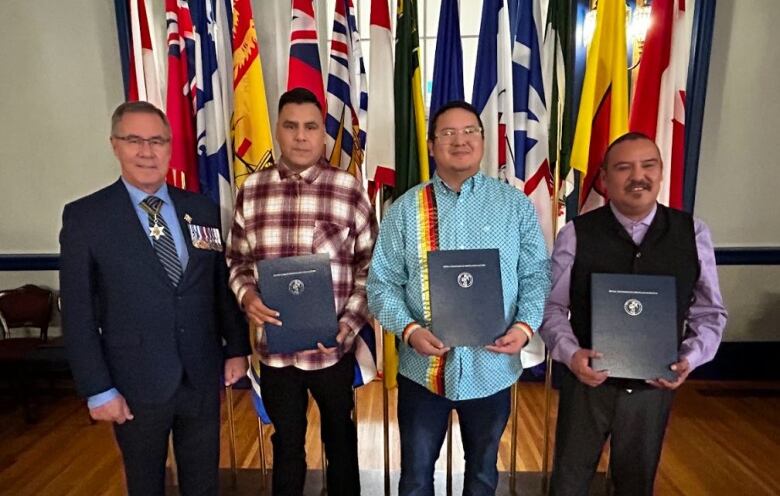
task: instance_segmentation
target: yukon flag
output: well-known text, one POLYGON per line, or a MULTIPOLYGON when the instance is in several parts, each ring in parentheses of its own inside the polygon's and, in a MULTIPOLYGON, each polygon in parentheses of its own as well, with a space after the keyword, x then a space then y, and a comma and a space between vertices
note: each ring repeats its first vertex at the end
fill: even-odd
POLYGON ((194 128, 194 103, 193 87, 195 80, 189 76, 194 73, 194 57, 196 49, 195 36, 189 7, 186 0, 165 0, 168 48, 168 71, 166 112, 171 128, 172 134, 170 167, 167 178, 168 183, 177 187, 195 192, 200 191, 196 155, 196 144, 194 128), (192 71, 189 70, 192 62, 192 71))
POLYGON ((288 90, 299 87, 306 88, 316 96, 324 112, 326 108, 321 66, 319 55, 319 48, 313 0, 292 0, 292 15, 287 85, 288 90))
POLYGON ((366 143, 366 173, 368 180, 368 190, 370 198, 374 200, 377 191, 381 191, 385 187, 393 187, 395 183, 395 122, 393 80, 391 76, 393 67, 392 40, 388 0, 372 0, 370 15, 370 47, 369 88, 372 99, 367 111, 367 136, 382 137, 366 143))
POLYGON ((234 110, 231 125, 232 146, 235 187, 240 188, 248 175, 255 171, 272 165, 272 144, 270 123, 265 94, 265 89, 257 39, 250 0, 233 0, 233 68, 234 110))
POLYGON ((352 0, 336 0, 327 86, 326 143, 326 157, 333 166, 350 172, 362 181, 361 169, 366 140, 365 128, 367 117, 368 98, 365 69, 360 48, 360 39, 352 0))
POLYGON ((514 149, 514 122, 512 70, 512 45, 509 18, 509 10, 505 0, 484 0, 477 52, 477 57, 472 102, 479 113, 484 126, 485 144, 484 156, 481 168, 486 175, 504 180, 515 174, 516 153, 514 149))
POLYGON ((628 84, 626 38, 626 5, 624 0, 600 0, 598 4, 595 31, 588 53, 571 158, 571 166, 583 173, 584 178, 580 194, 580 213, 586 212, 605 204, 606 193, 599 180, 599 169, 608 144, 628 131, 628 84))
POLYGON ((190 8, 197 36, 198 56, 196 63, 196 127, 198 164, 201 192, 210 198, 215 204, 220 205, 222 232, 226 236, 232 223, 233 199, 228 157, 227 130, 225 126, 222 96, 221 77, 219 73, 217 56, 218 50, 222 50, 222 38, 217 27, 215 0, 190 1, 190 8))
POLYGON ((149 13, 145 0, 129 0, 130 12, 130 37, 132 47, 130 51, 130 69, 129 100, 147 101, 160 109, 164 108, 160 78, 161 71, 156 58, 157 51, 156 46, 156 36, 154 30, 154 24, 150 22, 149 13))
POLYGON ((664 178, 659 196, 659 202, 681 210, 683 203, 684 152, 686 91, 694 5, 692 0, 654 0, 652 4, 650 24, 644 45, 634 97, 631 109, 629 129, 644 133, 656 142, 661 154, 664 178))

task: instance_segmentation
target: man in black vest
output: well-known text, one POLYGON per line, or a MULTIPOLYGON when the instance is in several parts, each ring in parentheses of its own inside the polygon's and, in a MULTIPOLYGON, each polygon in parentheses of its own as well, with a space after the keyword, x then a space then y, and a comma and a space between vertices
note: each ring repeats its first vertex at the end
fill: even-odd
POLYGON ((552 257, 553 284, 540 333, 555 359, 568 367, 562 380, 556 438, 555 457, 551 486, 551 495, 587 495, 605 440, 611 438, 611 466, 616 495, 651 495, 674 392, 693 369, 713 358, 720 343, 727 316, 720 294, 711 237, 705 224, 686 213, 656 203, 663 177, 663 166, 659 151, 654 142, 641 133, 628 133, 615 140, 606 151, 600 176, 609 199, 609 204, 576 218, 562 229, 556 241, 552 257), (678 361, 670 367, 678 376, 673 382, 662 379, 644 381, 610 378, 608 371, 599 371, 589 367, 589 359, 600 356, 598 350, 591 349, 590 318, 590 275, 594 273, 625 273, 675 276, 677 289, 678 327, 681 331, 678 361))

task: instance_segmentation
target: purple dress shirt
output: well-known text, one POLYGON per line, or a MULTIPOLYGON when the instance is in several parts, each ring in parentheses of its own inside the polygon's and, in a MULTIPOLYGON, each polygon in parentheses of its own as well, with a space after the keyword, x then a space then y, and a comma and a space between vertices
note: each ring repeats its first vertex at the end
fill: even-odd
MULTIPOLYGON (((715 355, 722 338, 727 318, 727 313, 720 293, 713 246, 709 229, 700 219, 694 218, 695 239, 700 267, 700 275, 694 288, 694 301, 688 311, 687 320, 688 331, 680 347, 680 357, 688 360, 691 370, 711 360, 715 355)), ((576 248, 576 233, 573 222, 569 222, 561 230, 554 245, 552 257, 552 288, 545 308, 543 324, 539 332, 551 352, 553 359, 570 366, 572 355, 581 348, 573 332, 569 319, 571 271, 574 263, 576 248)), ((656 213, 657 207, 641 220, 635 221, 621 214, 611 203, 612 213, 637 245, 641 243, 656 213)))

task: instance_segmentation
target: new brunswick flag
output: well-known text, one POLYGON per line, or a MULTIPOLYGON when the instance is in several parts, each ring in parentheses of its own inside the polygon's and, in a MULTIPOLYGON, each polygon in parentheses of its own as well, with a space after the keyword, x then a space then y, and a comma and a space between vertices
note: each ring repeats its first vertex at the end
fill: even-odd
POLYGON ((231 125, 232 149, 234 156, 234 174, 236 188, 240 188, 249 174, 272 164, 272 138, 257 38, 250 0, 233 0, 233 66, 234 110, 231 125))

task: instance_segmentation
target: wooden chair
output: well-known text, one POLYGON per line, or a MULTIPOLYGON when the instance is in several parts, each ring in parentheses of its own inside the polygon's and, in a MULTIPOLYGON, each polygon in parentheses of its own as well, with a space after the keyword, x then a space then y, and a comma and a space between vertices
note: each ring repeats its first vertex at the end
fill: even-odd
POLYGON ((29 399, 30 385, 28 360, 48 338, 48 329, 52 314, 53 292, 33 285, 26 285, 19 288, 0 291, 0 325, 2 332, 0 339, 0 377, 7 380, 11 393, 23 405, 27 421, 34 421, 29 399), (21 327, 37 327, 40 334, 36 337, 13 337, 10 330, 21 327))
POLYGON ((40 331, 40 340, 44 341, 48 340, 48 329, 52 314, 53 292, 49 290, 33 285, 26 285, 19 288, 0 291, 0 322, 3 332, 3 338, 11 338, 11 329, 23 327, 37 327, 40 331))

